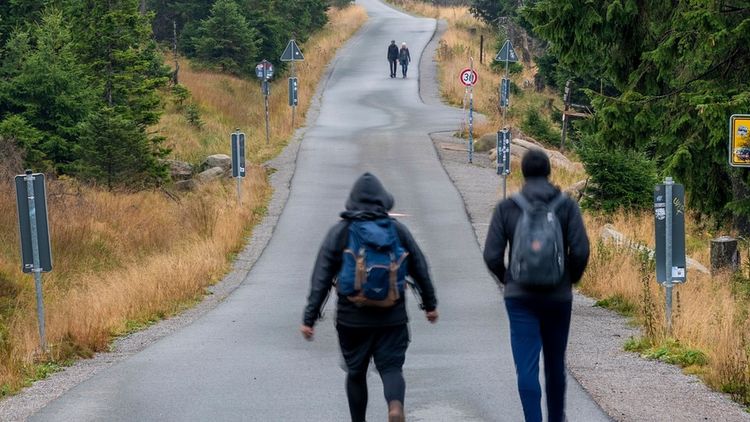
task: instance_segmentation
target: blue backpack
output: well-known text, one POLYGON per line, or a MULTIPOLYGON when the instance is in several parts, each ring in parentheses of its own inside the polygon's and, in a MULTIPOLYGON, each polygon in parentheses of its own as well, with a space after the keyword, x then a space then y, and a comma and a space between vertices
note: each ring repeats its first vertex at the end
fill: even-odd
POLYGON ((405 288, 407 271, 406 259, 408 254, 401 245, 396 230, 394 223, 389 217, 383 219, 364 221, 353 221, 349 224, 348 242, 343 254, 342 266, 338 276, 337 286, 339 294, 346 296, 351 301, 360 306, 391 307, 403 296, 405 288))

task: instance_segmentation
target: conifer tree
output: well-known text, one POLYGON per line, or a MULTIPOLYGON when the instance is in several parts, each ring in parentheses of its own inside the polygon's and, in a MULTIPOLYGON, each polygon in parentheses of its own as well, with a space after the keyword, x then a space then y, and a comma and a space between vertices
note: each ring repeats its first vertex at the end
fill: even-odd
POLYGON ((168 81, 168 70, 157 53, 155 45, 151 38, 151 15, 139 13, 140 0, 86 0, 79 3, 77 17, 79 50, 91 69, 102 104, 101 112, 89 115, 81 142, 79 169, 81 175, 105 181, 110 188, 120 185, 140 185, 160 182, 166 175, 166 168, 156 160, 169 152, 160 146, 162 138, 150 136, 146 131, 148 126, 158 122, 161 112, 161 105, 157 90, 168 81))
POLYGON ((193 41, 195 48, 196 57, 207 64, 219 66, 222 71, 235 73, 237 74, 250 72, 254 66, 256 55, 258 51, 258 32, 250 26, 234 0, 217 0, 211 9, 211 15, 201 23, 197 36, 193 41))

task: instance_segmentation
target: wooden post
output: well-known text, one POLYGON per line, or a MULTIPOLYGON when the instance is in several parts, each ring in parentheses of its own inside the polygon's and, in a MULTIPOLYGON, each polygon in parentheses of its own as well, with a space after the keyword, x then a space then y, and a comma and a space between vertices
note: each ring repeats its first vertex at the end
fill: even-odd
POLYGON ((739 270, 740 264, 740 255, 738 247, 738 240, 727 236, 723 236, 711 240, 710 246, 711 264, 710 262, 711 274, 714 275, 727 270, 734 272, 739 270))

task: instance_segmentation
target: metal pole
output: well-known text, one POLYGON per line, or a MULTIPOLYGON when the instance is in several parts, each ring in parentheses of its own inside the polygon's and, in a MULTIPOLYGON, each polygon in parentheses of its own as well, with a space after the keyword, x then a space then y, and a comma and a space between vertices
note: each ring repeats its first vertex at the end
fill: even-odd
POLYGON ((236 148, 237 160, 236 160, 238 168, 237 173, 238 177, 236 177, 238 202, 240 206, 242 205, 241 188, 241 178, 242 180, 240 165, 241 161, 242 161, 240 153, 241 153, 240 140, 240 130, 238 127, 236 130, 236 137, 237 141, 236 148))
POLYGON ((666 278, 665 284, 666 290, 666 321, 668 334, 671 334, 672 328, 672 292, 673 288, 672 277, 672 239, 673 241, 672 214, 673 198, 672 196, 673 180, 670 176, 665 178, 665 189, 666 235, 665 244, 666 278))
MULTIPOLYGON (((294 131, 295 125, 296 104, 292 103, 292 131, 294 131)), ((292 78, 296 77, 295 68, 295 61, 293 58, 291 61, 291 68, 292 78)))
MULTIPOLYGON (((473 90, 474 82, 472 79, 469 89, 470 96, 469 103, 469 163, 473 163, 473 148, 474 150, 473 141, 473 90)), ((473 58, 470 58, 470 62, 471 76, 473 78, 474 71, 473 66, 473 58)))
MULTIPOLYGON (((507 176, 504 170, 501 177, 502 181, 502 189, 503 199, 507 198, 506 197, 507 191, 507 176)), ((509 79, 509 57, 510 48, 509 48, 505 58, 505 74, 504 79, 509 79)), ((507 130, 509 130, 506 123, 506 115, 509 102, 502 109, 502 121, 503 127, 507 130)), ((510 83, 508 83, 508 92, 507 94, 509 99, 510 93, 510 83)), ((497 152, 499 158, 500 155, 500 148, 498 146, 497 152)), ((501 102, 502 100, 502 91, 501 93, 501 102)))
POLYGON ((25 178, 27 185, 27 197, 28 201, 31 235, 32 252, 33 258, 33 267, 32 271, 34 275, 35 281, 38 320, 40 340, 40 345, 42 352, 46 352, 47 348, 45 330, 45 318, 42 291, 42 268, 41 268, 36 215, 35 202, 34 186, 33 182, 35 178, 32 174, 31 170, 27 170, 25 178))
POLYGON ((263 80, 264 88, 264 93, 265 113, 266 135, 266 145, 270 144, 270 138, 269 115, 269 98, 268 100, 269 94, 269 83, 267 79, 263 80))

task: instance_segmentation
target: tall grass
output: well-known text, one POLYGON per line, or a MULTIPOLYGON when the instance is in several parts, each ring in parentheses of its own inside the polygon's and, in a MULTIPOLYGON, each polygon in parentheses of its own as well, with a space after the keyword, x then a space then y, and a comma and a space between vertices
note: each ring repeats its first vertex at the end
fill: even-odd
MULTIPOLYGON (((586 220, 592 242, 592 259, 580 287, 583 293, 598 298, 617 298, 625 302, 634 310, 633 317, 642 326, 645 340, 656 348, 668 348, 676 342, 686 347, 704 352, 708 363, 699 367, 692 367, 687 370, 700 375, 713 389, 729 393, 740 403, 750 405, 750 284, 746 276, 725 274, 714 277, 695 271, 688 270, 688 281, 674 288, 672 333, 666 332, 665 309, 665 289, 655 281, 653 264, 649 265, 645 273, 641 268, 643 257, 633 250, 598 241, 599 232, 605 223, 611 223, 630 239, 653 248, 653 217, 650 213, 636 214, 619 213, 613 217, 606 218, 587 215, 586 220)), ((688 254, 706 265, 709 259, 708 235, 695 229, 688 231, 688 254)), ((695 227, 688 218, 688 228, 695 227)))
MULTIPOLYGON (((193 92, 190 102, 201 110, 202 129, 190 124, 183 109, 171 103, 159 124, 152 129, 168 137, 177 158, 187 159, 196 163, 209 154, 229 151, 228 134, 239 126, 249 135, 247 153, 250 163, 242 186, 243 207, 237 204, 234 183, 223 181, 200 185, 196 191, 180 196, 164 190, 137 192, 112 192, 66 179, 48 182, 49 212, 55 269, 44 277, 47 336, 51 349, 48 354, 39 354, 34 289, 31 277, 22 274, 19 254, 14 192, 9 178, 0 179, 0 397, 15 391, 31 379, 46 373, 50 362, 62 362, 106 349, 112 337, 154 320, 173 314, 201 297, 207 287, 221 278, 229 269, 231 256, 240 250, 249 233, 262 216, 271 193, 265 170, 260 164, 279 152, 291 134, 285 88, 276 85, 272 91, 272 141, 266 146, 257 83, 192 69, 188 62, 182 62, 181 81, 193 92)), ((366 19, 365 11, 358 6, 329 12, 330 21, 324 30, 312 37, 305 52, 306 61, 298 67, 301 84, 298 126, 302 123, 315 86, 336 50, 366 19)))
MULTIPOLYGON (((238 127, 246 132, 246 152, 253 162, 261 163, 275 156, 294 132, 291 126, 291 108, 288 104, 287 82, 286 75, 276 75, 272 83, 269 99, 270 143, 266 144, 264 97, 261 92, 260 83, 257 79, 240 79, 195 68, 187 61, 181 60, 179 79, 191 92, 192 100, 198 103, 201 114, 205 116, 221 116, 204 122, 203 128, 198 131, 174 105, 170 105, 170 113, 163 118, 158 126, 159 132, 167 137, 167 144, 173 149, 175 157, 196 163, 208 154, 229 153, 228 135, 238 127)), ((306 60, 295 64, 299 85, 299 103, 295 120, 295 127, 302 126, 315 89, 322 74, 340 46, 356 31, 368 17, 363 7, 355 6, 342 9, 330 9, 329 14, 330 23, 301 47, 306 60)))

